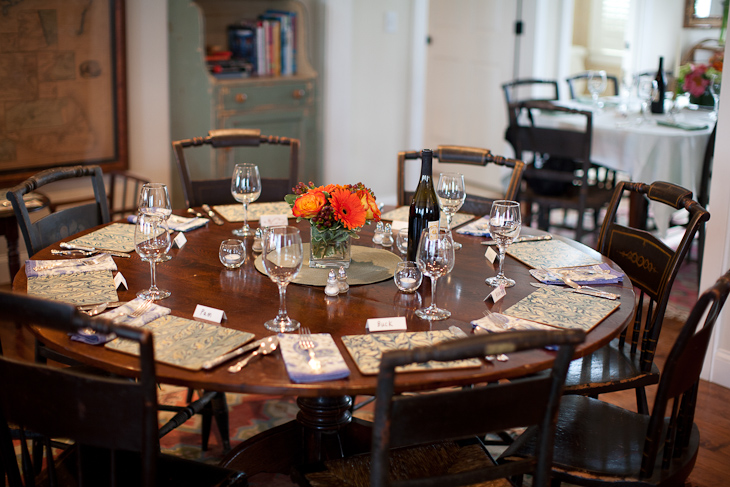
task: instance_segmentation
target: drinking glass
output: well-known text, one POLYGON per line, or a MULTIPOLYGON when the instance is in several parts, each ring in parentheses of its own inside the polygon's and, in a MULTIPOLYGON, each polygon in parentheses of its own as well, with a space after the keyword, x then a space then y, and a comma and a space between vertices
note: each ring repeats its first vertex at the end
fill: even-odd
POLYGON ((249 227, 247 219, 247 212, 248 204, 258 199, 262 190, 262 186, 258 168, 255 164, 236 164, 233 174, 231 184, 231 192, 236 201, 243 203, 244 215, 244 222, 242 228, 233 230, 233 234, 240 236, 249 236, 254 235, 254 231, 249 227))
POLYGON ((229 269, 239 268, 245 262, 246 252, 243 241, 236 239, 227 239, 222 241, 219 247, 219 259, 224 266, 229 269))
POLYGON ((641 77, 638 84, 637 93, 638 96, 641 101, 641 114, 640 123, 649 120, 649 106, 650 102, 653 98, 654 94, 658 89, 656 80, 648 77, 641 77))
POLYGON ((264 326, 270 331, 279 332, 291 332, 299 328, 300 323, 287 315, 286 306, 286 286, 299 274, 303 260, 303 247, 300 232, 296 227, 288 226, 275 226, 268 229, 264 234, 263 241, 262 261, 269 278, 278 285, 280 300, 280 304, 277 316, 273 319, 265 322, 264 326))
POLYGON ((136 252, 142 259, 150 262, 151 280, 151 285, 149 289, 138 291, 137 296, 147 299, 158 300, 163 299, 170 296, 170 291, 158 288, 156 284, 156 263, 162 260, 171 247, 171 239, 168 230, 166 221, 154 215, 138 213, 135 228, 135 234, 134 239, 136 252))
POLYGON ((422 274, 416 263, 411 261, 404 261, 397 264, 394 274, 394 281, 399 290, 405 293, 413 293, 419 288, 422 282, 422 274))
MULTIPOLYGON (((456 173, 441 173, 440 175, 436 192, 441 210, 446 214, 446 227, 450 232, 453 215, 462 207, 466 197, 464 178, 462 174, 456 173)), ((454 250, 459 250, 462 246, 459 242, 454 242, 454 250)))
POLYGON ((436 307, 436 286, 438 278, 448 273, 453 268, 455 257, 453 242, 451 232, 443 228, 435 228, 433 229, 424 229, 421 235, 416 256, 416 262, 423 275, 429 276, 431 283, 431 306, 415 311, 418 317, 429 320, 442 320, 447 318, 452 314, 447 310, 436 307))
POLYGON ((588 72, 587 85, 588 90, 591 95, 594 108, 600 109, 602 105, 599 100, 599 96, 604 92, 607 86, 607 76, 605 70, 593 71, 594 70, 588 72))
POLYGON ((515 285, 515 281, 509 278, 505 277, 503 270, 506 248, 519 235, 521 228, 521 222, 520 205, 517 201, 503 200, 498 200, 493 202, 490 214, 489 227, 492 238, 497 242, 499 250, 499 268, 498 275, 490 278, 486 279, 486 283, 495 287, 502 285, 505 287, 510 287, 515 285))
POLYGON ((407 252, 408 246, 408 228, 401 228, 396 233, 396 238, 395 240, 397 249, 402 255, 405 260, 407 252))
POLYGON ((709 90, 713 98, 714 104, 712 114, 713 119, 717 120, 717 118, 719 107, 719 101, 721 85, 720 79, 718 75, 712 74, 709 86, 709 90))
POLYGON ((170 200, 167 186, 162 183, 145 183, 140 191, 138 202, 138 211, 143 214, 152 216, 160 219, 167 220, 170 216, 172 212, 170 200))

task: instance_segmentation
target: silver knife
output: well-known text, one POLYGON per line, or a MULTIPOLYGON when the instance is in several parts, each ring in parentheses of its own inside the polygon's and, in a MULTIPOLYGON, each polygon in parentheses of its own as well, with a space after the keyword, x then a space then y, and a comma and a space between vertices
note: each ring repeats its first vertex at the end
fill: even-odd
MULTIPOLYGON (((538 241, 551 240, 553 236, 549 235, 543 235, 539 236, 524 236, 515 238, 512 243, 529 242, 534 241, 538 241)), ((497 245, 497 242, 494 240, 487 240, 480 243, 483 245, 497 245)))
POLYGON ((211 208, 208 204, 204 204, 203 203, 202 208, 211 218, 214 222, 215 224, 219 225, 223 225, 224 223, 222 219, 215 213, 213 211, 211 208))
POLYGON ((69 250, 81 250, 91 252, 95 252, 106 253, 113 256, 128 258, 131 256, 126 253, 105 249, 96 248, 91 246, 87 246, 81 245, 71 244, 67 242, 61 242, 60 245, 61 248, 69 250))
POLYGON ((259 347, 261 343, 266 339, 264 338, 247 344, 239 348, 213 359, 207 361, 202 364, 202 370, 208 370, 217 366, 231 359, 239 356, 249 351, 259 347))
POLYGON ((570 292, 592 296, 606 299, 615 300, 619 299, 620 295, 608 292, 601 291, 597 291, 586 289, 577 289, 566 287, 557 287, 553 285, 538 283, 531 282, 530 284, 535 287, 540 288, 546 287, 549 288, 564 292, 570 292))

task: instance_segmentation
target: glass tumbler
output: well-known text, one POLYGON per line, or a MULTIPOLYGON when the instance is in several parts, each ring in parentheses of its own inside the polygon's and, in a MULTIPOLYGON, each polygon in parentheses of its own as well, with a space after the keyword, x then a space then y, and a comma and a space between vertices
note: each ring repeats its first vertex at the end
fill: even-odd
POLYGON ((244 244, 241 240, 235 239, 226 239, 221 242, 219 249, 219 258, 221 262, 226 268, 231 269, 239 268, 245 261, 246 255, 244 244))
POLYGON ((421 285, 423 276, 416 263, 412 261, 404 261, 398 263, 394 275, 394 282, 400 291, 406 293, 414 293, 421 285))

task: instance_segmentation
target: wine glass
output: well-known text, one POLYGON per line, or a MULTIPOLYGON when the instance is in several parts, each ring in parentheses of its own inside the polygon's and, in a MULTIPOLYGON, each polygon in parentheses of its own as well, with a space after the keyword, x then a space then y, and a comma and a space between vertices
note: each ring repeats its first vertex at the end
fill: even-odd
POLYGON ((640 119, 641 122, 645 121, 649 119, 649 109, 648 111, 649 104, 658 88, 656 80, 648 77, 641 77, 638 84, 637 93, 638 96, 641 101, 641 112, 642 116, 640 119))
POLYGON ((598 109, 602 108, 602 103, 599 102, 599 97, 605 90, 607 86, 607 76, 604 70, 596 71, 592 70, 588 72, 587 85, 588 90, 592 98, 593 106, 598 109))
POLYGON ((166 221, 154 215, 138 213, 135 228, 135 234, 134 239, 136 252, 142 259, 150 262, 151 278, 151 285, 149 289, 138 291, 137 296, 146 299, 159 300, 170 296, 170 291, 159 289, 156 284, 156 263, 162 260, 171 247, 171 239, 168 230, 166 221))
POLYGON ((719 108, 719 101, 721 85, 720 78, 717 74, 712 74, 709 86, 709 90, 713 98, 714 104, 712 114, 712 118, 717 121, 717 117, 719 108))
POLYGON ((403 255, 404 261, 408 250, 408 228, 400 228, 396 233, 396 237, 395 241, 398 252, 403 255))
MULTIPOLYGON (((453 215, 462 207, 466 197, 464 178, 462 174, 448 172, 450 173, 441 173, 440 175, 436 192, 441 210, 446 214, 446 227, 450 232, 453 215)), ((459 242, 454 242, 454 250, 459 250, 462 246, 459 242)))
POLYGON ((280 304, 277 316, 273 319, 265 322, 264 326, 270 331, 279 332, 291 332, 299 328, 300 323, 288 317, 286 309, 286 286, 299 274, 303 260, 303 247, 300 232, 296 227, 288 226, 275 226, 269 228, 264 234, 263 243, 262 261, 265 269, 271 280, 277 284, 279 289, 280 304))
POLYGON ((435 227, 431 229, 424 229, 421 235, 416 256, 416 262, 423 275, 428 276, 431 281, 431 305, 426 308, 418 309, 415 314, 422 319, 433 320, 442 320, 447 318, 452 314, 447 310, 436 307, 436 286, 438 278, 448 273, 453 267, 455 259, 454 247, 451 232, 446 229, 435 227))
POLYGON ((236 164, 233 174, 231 184, 231 192, 236 201, 243 203, 244 215, 244 220, 243 227, 239 229, 233 230, 233 234, 240 236, 247 236, 254 235, 254 231, 249 227, 247 219, 247 212, 248 204, 258 199, 262 190, 262 186, 258 168, 255 164, 236 164))
POLYGON ((510 287, 515 285, 515 281, 504 276, 503 268, 505 256, 506 247, 519 235, 521 227, 521 221, 520 206, 519 202, 507 200, 498 200, 493 202, 490 214, 489 227, 492 238, 497 242, 499 250, 499 271, 497 276, 486 279, 486 283, 495 287, 502 285, 505 287, 510 287))
POLYGON ((172 212, 170 200, 167 186, 162 183, 145 183, 140 191, 138 202, 138 210, 141 214, 153 216, 166 221, 170 216, 172 212))

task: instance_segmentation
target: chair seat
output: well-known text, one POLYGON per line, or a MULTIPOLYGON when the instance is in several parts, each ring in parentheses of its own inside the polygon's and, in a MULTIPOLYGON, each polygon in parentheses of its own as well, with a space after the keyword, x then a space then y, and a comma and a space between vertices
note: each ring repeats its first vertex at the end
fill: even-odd
POLYGON ((590 354, 571 362, 566 379, 564 394, 582 394, 590 391, 591 395, 638 387, 645 387, 659 382, 659 369, 653 362, 651 372, 642 371, 639 362, 639 354, 630 354, 628 344, 619 349, 619 339, 614 339, 609 345, 601 348, 590 354))
MULTIPOLYGON (((451 441, 447 441, 429 445, 395 449, 391 451, 390 478, 394 480, 400 480, 451 474, 494 465, 494 463, 478 442, 474 441, 464 445, 451 441)), ((370 487, 370 454, 368 453, 341 459, 326 461, 315 471, 308 472, 304 476, 311 487, 370 487)), ((472 485, 487 487, 507 487, 511 485, 505 478, 472 485)))

